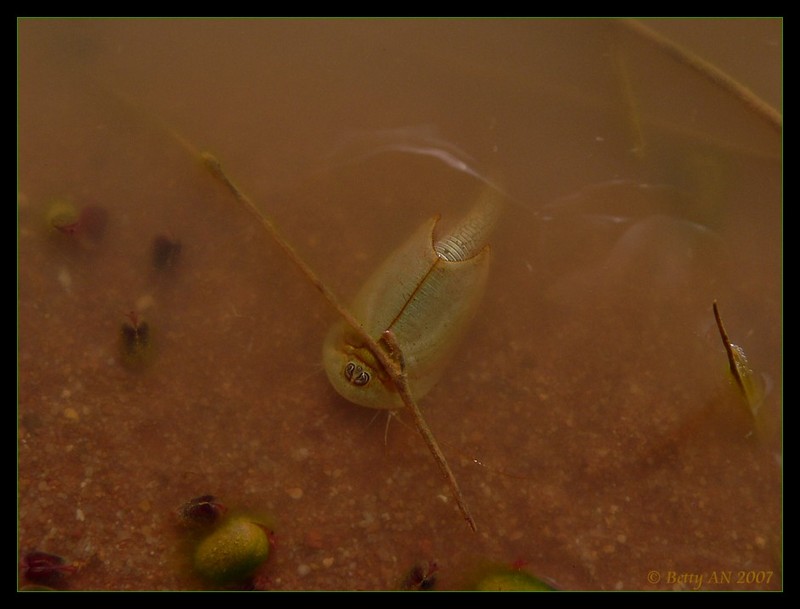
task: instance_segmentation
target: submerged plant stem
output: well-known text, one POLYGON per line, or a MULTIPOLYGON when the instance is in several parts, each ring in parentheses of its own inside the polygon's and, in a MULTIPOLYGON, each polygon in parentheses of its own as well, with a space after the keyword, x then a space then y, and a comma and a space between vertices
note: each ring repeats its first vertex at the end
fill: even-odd
POLYGON ((199 157, 215 178, 223 184, 245 208, 249 210, 286 254, 360 338, 390 376, 408 410, 411 414, 416 427, 452 489, 458 506, 471 529, 477 532, 477 526, 467 506, 456 479, 430 428, 427 424, 412 394, 402 365, 403 357, 398 345, 393 341, 391 355, 379 346, 376 340, 367 334, 358 322, 336 296, 321 280, 311 268, 300 256, 275 225, 233 182, 223 170, 217 158, 207 152, 198 153, 182 138, 176 134, 179 140, 197 156, 199 157))
POLYGON ((678 61, 700 73, 721 88, 731 93, 757 114, 763 118, 780 133, 782 129, 782 114, 775 108, 762 99, 751 90, 728 74, 709 62, 647 26, 640 21, 633 19, 622 19, 620 23, 657 46, 678 61))
POLYGON ((632 152, 640 159, 645 158, 645 140, 643 134, 641 115, 631 80, 630 71, 626 58, 622 50, 618 36, 613 36, 611 43, 611 53, 616 74, 619 82, 624 104, 628 115, 633 143, 632 152))

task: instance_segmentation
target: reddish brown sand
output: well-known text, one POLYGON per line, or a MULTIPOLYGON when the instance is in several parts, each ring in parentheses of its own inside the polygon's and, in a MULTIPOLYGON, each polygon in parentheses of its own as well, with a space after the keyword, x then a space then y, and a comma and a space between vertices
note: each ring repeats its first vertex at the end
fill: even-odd
MULTIPOLYGON (((782 588, 781 451, 781 136, 765 119, 631 32, 602 21, 24 21, 19 26, 19 551, 52 551, 80 567, 62 585, 77 590, 181 590, 207 587, 191 573, 176 511, 190 498, 212 493, 233 510, 247 512, 274 528, 274 548, 254 585, 277 590, 394 590, 414 564, 437 563, 437 589, 463 589, 483 563, 516 564, 566 590, 774 590, 782 588), (478 533, 468 529, 440 472, 406 414, 386 427, 385 414, 351 405, 332 391, 321 367, 321 343, 336 314, 254 221, 169 131, 214 154, 334 291, 347 300, 383 258, 429 216, 458 217, 476 194, 473 179, 430 154, 457 145, 513 197, 492 243, 493 270, 480 313, 441 381, 420 403, 477 519, 478 533), (743 348, 767 392, 755 421, 732 382, 710 306, 717 300, 731 340, 743 348), (47 211, 57 197, 71 197, 76 207, 101 206, 109 215, 102 239, 60 233, 45 223, 47 211), (149 325, 153 345, 148 365, 138 370, 123 365, 118 336, 131 310, 149 325), (181 242, 181 251, 166 269, 153 268, 153 242, 159 235, 181 242)), ((780 98, 782 24, 770 21, 660 23, 661 28, 737 77, 771 104, 780 98)))

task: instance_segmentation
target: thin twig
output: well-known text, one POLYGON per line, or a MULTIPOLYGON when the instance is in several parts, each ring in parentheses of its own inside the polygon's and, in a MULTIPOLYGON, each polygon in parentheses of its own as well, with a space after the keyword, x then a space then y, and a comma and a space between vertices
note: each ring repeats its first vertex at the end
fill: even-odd
POLYGON ((275 225, 233 182, 223 170, 217 158, 207 152, 197 153, 184 139, 179 137, 180 141, 202 160, 214 177, 227 187, 237 200, 249 210, 292 261, 361 339, 389 375, 395 385, 402 400, 412 416, 416 427, 452 489, 458 506, 471 529, 477 532, 477 526, 467 506, 456 479, 430 428, 427 424, 418 405, 414 399, 402 364, 403 358, 399 345, 385 334, 383 338, 391 348, 391 355, 379 346, 376 340, 367 334, 361 325, 352 315, 333 292, 323 283, 312 269, 300 256, 275 225))
POLYGON ((675 59, 700 73, 721 88, 733 94, 752 110, 763 118, 780 133, 782 129, 782 114, 775 108, 762 99, 751 90, 728 74, 704 59, 635 19, 622 19, 620 23, 657 46, 675 59))

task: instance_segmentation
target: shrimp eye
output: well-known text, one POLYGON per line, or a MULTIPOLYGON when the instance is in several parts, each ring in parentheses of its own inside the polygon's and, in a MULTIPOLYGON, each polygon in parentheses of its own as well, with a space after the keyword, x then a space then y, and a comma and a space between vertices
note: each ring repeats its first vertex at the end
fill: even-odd
POLYGON ((370 375, 366 371, 360 370, 362 371, 358 372, 354 380, 352 381, 354 385, 359 386, 365 386, 370 380, 370 375))
POLYGON ((371 378, 370 374, 367 372, 360 366, 352 362, 348 362, 344 369, 344 375, 346 379, 354 385, 360 387, 368 384, 371 378))

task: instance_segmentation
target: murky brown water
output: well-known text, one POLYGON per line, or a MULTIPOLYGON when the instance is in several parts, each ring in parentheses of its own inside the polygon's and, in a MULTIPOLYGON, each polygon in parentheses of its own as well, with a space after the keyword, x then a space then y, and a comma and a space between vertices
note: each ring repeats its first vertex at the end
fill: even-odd
MULTIPOLYGON (((437 562, 440 589, 462 588, 482 562, 516 563, 566 589, 693 589, 752 589, 781 589, 782 192, 780 132, 738 100, 629 30, 601 21, 24 21, 19 28, 19 546, 57 553, 84 566, 67 581, 72 589, 188 589, 202 586, 184 567, 175 511, 191 497, 212 493, 229 505, 273 518, 277 542, 263 573, 273 589, 392 589, 415 563, 437 562), (511 198, 493 241, 492 274, 477 321, 439 384, 421 401, 427 418, 447 454, 480 530, 468 530, 430 454, 405 415, 385 432, 385 417, 340 399, 321 371, 321 343, 336 314, 253 220, 168 132, 218 156, 242 189, 273 217, 304 258, 337 293, 348 299, 384 257, 433 214, 454 219, 469 207, 478 190, 476 178, 447 164, 457 158, 500 183, 511 198), (710 307, 717 299, 729 333, 768 385, 756 424, 732 384, 710 307), (44 217, 54 197, 107 209, 109 226, 98 244, 48 231, 44 217), (155 356, 146 370, 130 370, 119 363, 118 330, 133 309, 152 327, 155 356), (181 240, 180 260, 166 273, 153 268, 150 249, 157 234, 181 240)), ((656 26, 732 74, 772 105, 780 104, 782 24, 776 20, 661 22, 656 26)))

